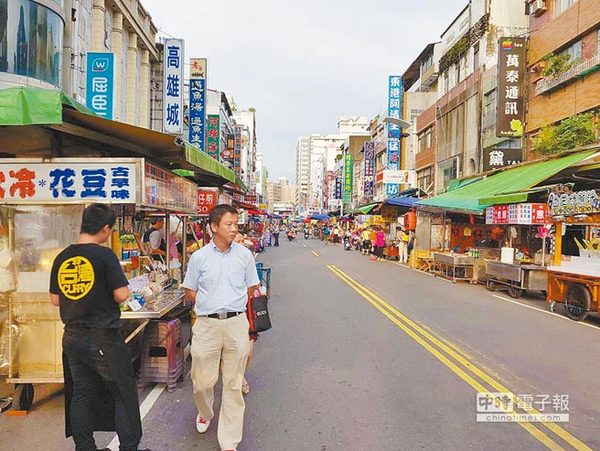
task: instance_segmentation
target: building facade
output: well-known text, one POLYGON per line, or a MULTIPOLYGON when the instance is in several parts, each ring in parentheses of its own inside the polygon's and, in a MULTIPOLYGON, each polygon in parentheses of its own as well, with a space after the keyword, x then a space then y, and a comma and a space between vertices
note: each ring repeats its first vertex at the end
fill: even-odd
POLYGON ((310 187, 310 182, 311 168, 310 164, 311 160, 310 151, 310 137, 299 137, 296 144, 296 184, 297 188, 295 202, 296 210, 299 214, 303 214, 307 210, 310 187))
POLYGON ((540 157, 535 152, 533 140, 547 123, 552 125, 578 114, 592 111, 597 112, 600 107, 600 42, 600 6, 596 0, 546 0, 541 2, 530 2, 530 30, 528 68, 530 79, 528 106, 526 125, 528 154, 530 158, 540 157))
POLYGON ((256 136, 256 117, 254 109, 234 111, 233 116, 234 122, 242 127, 241 146, 240 165, 241 169, 239 174, 242 181, 251 193, 256 192, 255 180, 254 176, 257 141, 256 136))

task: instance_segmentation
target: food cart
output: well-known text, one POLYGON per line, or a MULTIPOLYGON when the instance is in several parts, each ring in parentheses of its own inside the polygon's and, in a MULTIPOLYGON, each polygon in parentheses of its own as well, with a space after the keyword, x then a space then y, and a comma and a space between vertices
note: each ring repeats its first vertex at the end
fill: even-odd
POLYGON ((569 187, 559 186, 551 193, 548 200, 549 212, 555 227, 555 250, 552 265, 548 269, 547 301, 554 312, 557 303, 563 304, 566 316, 576 321, 584 320, 590 312, 600 313, 600 199, 595 190, 573 191, 569 187), (573 252, 574 245, 578 252, 573 252))
POLYGON ((547 282, 546 261, 546 237, 549 230, 548 224, 547 205, 542 203, 524 203, 520 204, 500 205, 486 208, 486 224, 498 227, 492 230, 493 239, 502 241, 499 245, 503 245, 499 259, 485 259, 486 287, 491 291, 501 288, 507 289, 510 296, 517 299, 526 291, 540 291, 545 294, 547 282))
MULTIPOLYGON (((123 256, 119 234, 125 225, 130 228, 144 223, 139 218, 149 213, 168 215, 173 211, 196 212, 196 185, 184 178, 178 177, 139 158, 84 158, 78 159, 59 158, 50 160, 32 159, 0 159, 0 248, 4 258, 4 265, 0 271, 0 288, 7 312, 4 332, 7 336, 7 351, 0 359, 0 369, 5 368, 8 376, 6 382, 17 384, 14 409, 29 410, 34 398, 33 383, 63 383, 62 354, 62 336, 63 328, 58 309, 49 302, 48 290, 52 263, 57 254, 78 238, 82 211, 88 203, 100 202, 114 205, 118 218, 110 245, 121 260, 123 256)), ((135 283, 137 295, 128 310, 122 314, 125 341, 133 347, 140 347, 144 328, 150 319, 163 316, 184 302, 183 292, 170 284, 169 258, 162 264, 154 264, 147 256, 128 253, 128 259, 121 263, 130 283, 135 283)), ((169 221, 166 221, 166 242, 169 250, 169 221)))

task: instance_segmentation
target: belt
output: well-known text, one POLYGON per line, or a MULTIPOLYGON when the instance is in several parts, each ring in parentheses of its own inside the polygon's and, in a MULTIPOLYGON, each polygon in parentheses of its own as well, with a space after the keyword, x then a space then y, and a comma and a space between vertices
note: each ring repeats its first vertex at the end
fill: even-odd
POLYGON ((224 313, 217 313, 206 315, 202 315, 203 317, 219 319, 219 320, 228 319, 239 315, 246 312, 228 312, 224 313))

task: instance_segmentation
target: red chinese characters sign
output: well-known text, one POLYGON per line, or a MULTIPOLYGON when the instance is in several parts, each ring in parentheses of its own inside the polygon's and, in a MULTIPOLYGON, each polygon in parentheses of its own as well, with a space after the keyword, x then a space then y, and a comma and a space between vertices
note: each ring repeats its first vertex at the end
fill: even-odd
POLYGON ((529 225, 548 224, 548 208, 546 204, 536 203, 524 203, 526 204, 500 205, 486 208, 486 224, 504 224, 529 225))
POLYGON ((218 194, 217 190, 213 189, 198 189, 198 208, 197 213, 203 215, 208 215, 213 208, 217 205, 218 199, 218 194))

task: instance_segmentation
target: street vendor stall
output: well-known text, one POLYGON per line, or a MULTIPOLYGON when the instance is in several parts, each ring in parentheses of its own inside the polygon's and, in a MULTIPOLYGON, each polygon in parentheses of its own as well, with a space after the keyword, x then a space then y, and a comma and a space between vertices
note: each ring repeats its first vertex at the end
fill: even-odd
MULTIPOLYGON (((62 383, 62 325, 58 309, 50 305, 48 293, 52 261, 63 249, 77 240, 83 210, 86 205, 96 202, 112 204, 118 216, 110 246, 118 257, 130 284, 131 297, 122 314, 124 336, 136 355, 142 345, 144 328, 150 319, 161 317, 183 303, 183 292, 172 285, 172 254, 168 251, 164 261, 152 260, 143 247, 121 239, 121 235, 134 235, 149 214, 168 216, 173 212, 196 213, 196 184, 138 158, 83 158, 75 159, 0 159, 0 252, 4 259, 0 275, 0 290, 7 303, 0 303, 0 309, 6 308, 7 316, 0 343, 7 343, 6 353, 0 352, 0 369, 7 369, 7 383, 17 384, 15 409, 30 409, 34 396, 33 383, 62 383)), ((88 282, 77 271, 62 281, 76 290, 88 282)), ((165 236, 166 248, 170 249, 172 243, 167 219, 165 236)))
POLYGON ((568 187, 560 186, 551 193, 548 200, 549 214, 555 227, 555 247, 552 265, 548 269, 547 299, 553 312, 557 303, 561 303, 568 317, 577 321, 583 320, 591 312, 600 313, 600 198, 595 190, 573 191, 568 187))

